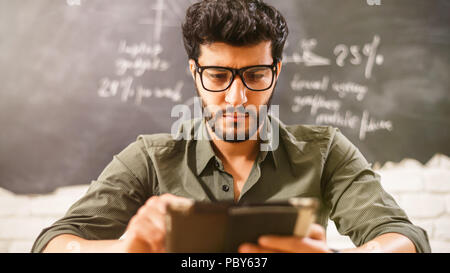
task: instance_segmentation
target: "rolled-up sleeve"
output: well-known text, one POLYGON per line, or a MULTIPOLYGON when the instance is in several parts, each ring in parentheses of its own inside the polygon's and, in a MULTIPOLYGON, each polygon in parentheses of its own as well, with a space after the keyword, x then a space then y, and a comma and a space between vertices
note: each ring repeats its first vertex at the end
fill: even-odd
POLYGON ((97 180, 92 181, 86 193, 82 198, 72 205, 65 215, 49 227, 44 229, 37 238, 32 248, 31 252, 41 252, 52 238, 62 234, 72 234, 88 240, 97 240, 118 239, 124 232, 130 219, 153 193, 155 186, 156 175, 142 140, 139 139, 114 157, 100 175, 97 180))
POLYGON ((405 213, 395 201, 393 197, 382 188, 380 181, 381 177, 371 169, 370 165, 356 147, 343 135, 336 129, 331 142, 325 162, 322 183, 325 204, 330 208, 330 219, 334 221, 340 234, 349 236, 355 245, 359 246, 385 233, 399 233, 409 238, 415 245, 417 252, 431 252, 426 231, 419 227, 412 224, 405 213))

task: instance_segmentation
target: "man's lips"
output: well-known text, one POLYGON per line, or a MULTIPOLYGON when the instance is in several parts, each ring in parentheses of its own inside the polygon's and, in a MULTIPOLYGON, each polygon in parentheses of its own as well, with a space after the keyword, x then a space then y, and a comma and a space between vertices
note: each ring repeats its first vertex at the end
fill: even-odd
POLYGON ((239 114, 236 113, 232 114, 225 114, 222 116, 227 117, 234 117, 232 118, 237 117, 247 117, 249 116, 248 113, 243 114, 239 114))
POLYGON ((250 116, 249 115, 248 113, 242 114, 235 113, 233 114, 225 114, 222 116, 226 119, 237 121, 239 119, 244 119, 250 116))

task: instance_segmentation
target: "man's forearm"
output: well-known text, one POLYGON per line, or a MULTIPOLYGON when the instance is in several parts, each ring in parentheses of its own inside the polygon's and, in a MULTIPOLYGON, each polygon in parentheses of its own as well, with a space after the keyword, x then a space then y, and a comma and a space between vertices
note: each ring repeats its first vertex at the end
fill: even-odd
POLYGON ((389 253, 415 253, 417 252, 415 247, 411 240, 405 236, 401 234, 395 233, 387 233, 381 235, 361 246, 356 248, 342 250, 341 252, 356 252, 389 253))
POLYGON ((98 252, 109 253, 118 252, 122 252, 122 240, 86 240, 77 236, 69 234, 62 234, 52 239, 48 244, 43 251, 45 253, 71 253, 69 252, 76 253, 84 252, 91 253, 98 252))

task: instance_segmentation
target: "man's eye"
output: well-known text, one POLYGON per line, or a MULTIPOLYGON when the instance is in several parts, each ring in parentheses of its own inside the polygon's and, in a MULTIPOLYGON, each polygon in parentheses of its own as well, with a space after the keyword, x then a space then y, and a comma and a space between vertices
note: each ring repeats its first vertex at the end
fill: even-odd
POLYGON ((227 78, 227 74, 223 73, 208 73, 208 77, 212 79, 220 80, 225 79, 227 78))
POLYGON ((246 79, 248 80, 255 81, 261 80, 264 76, 264 74, 256 73, 250 73, 246 75, 246 79))

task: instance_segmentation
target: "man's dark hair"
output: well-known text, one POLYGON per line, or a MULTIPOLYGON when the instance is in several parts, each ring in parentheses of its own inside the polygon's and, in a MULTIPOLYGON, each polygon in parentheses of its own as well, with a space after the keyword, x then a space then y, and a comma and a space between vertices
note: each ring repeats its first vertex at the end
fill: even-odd
POLYGON ((200 45, 218 42, 223 42, 235 46, 242 46, 258 44, 263 41, 271 41, 272 56, 276 62, 281 60, 284 46, 288 33, 288 27, 285 19, 280 12, 273 7, 260 0, 203 0, 192 5, 187 9, 185 21, 182 25, 183 37, 184 45, 188 55, 189 59, 197 60, 200 54, 200 45))

